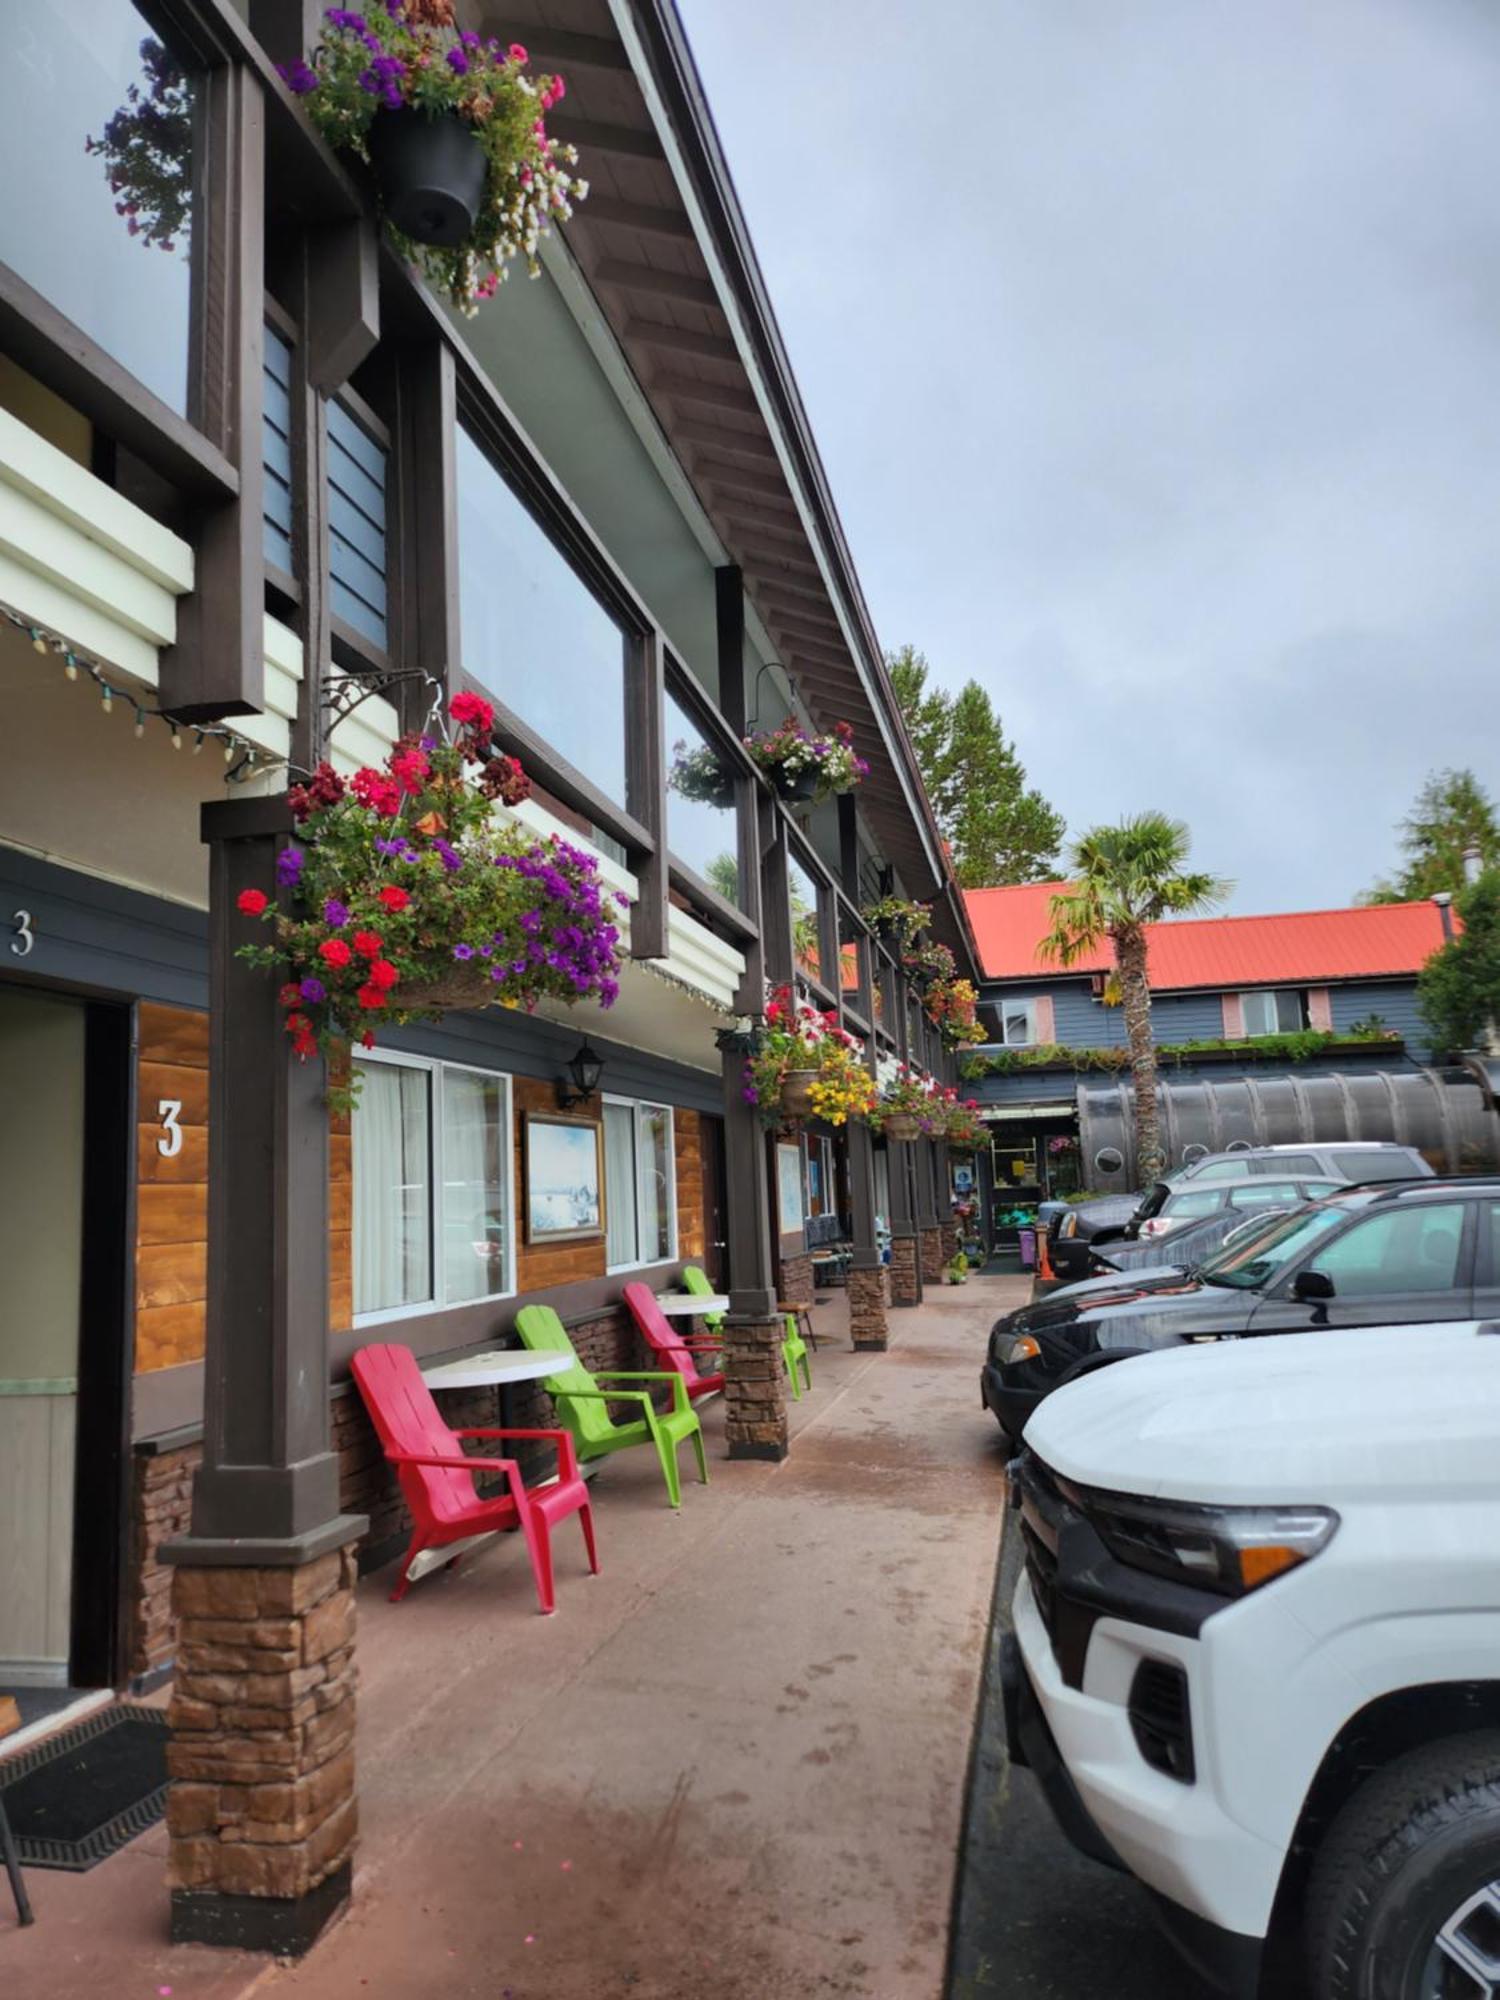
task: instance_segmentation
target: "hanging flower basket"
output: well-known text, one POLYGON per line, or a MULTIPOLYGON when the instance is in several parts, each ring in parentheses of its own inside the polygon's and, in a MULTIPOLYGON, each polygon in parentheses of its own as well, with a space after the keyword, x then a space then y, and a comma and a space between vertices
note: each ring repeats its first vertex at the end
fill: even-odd
MULTIPOLYGON (((238 954, 254 964, 286 968, 281 998, 294 1051, 304 1060, 320 1051, 342 1073, 349 1046, 373 1047, 376 1027, 438 1017, 448 1010, 499 1005, 531 1011, 542 998, 611 1004, 618 994, 620 897, 604 886, 592 856, 554 836, 542 839, 495 811, 495 804, 517 805, 529 794, 530 784, 516 760, 492 754, 493 710, 480 696, 461 693, 451 705, 457 735, 402 739, 380 770, 361 768, 347 782, 326 763, 287 795, 299 830, 277 859, 278 901, 255 889, 241 892, 239 912, 272 926, 275 943, 240 945, 238 954)), ((334 1103, 351 1103, 358 1073, 329 1092, 334 1103)))
POLYGON ((817 1067, 786 1070, 782 1077, 780 1088, 780 1106, 783 1112, 792 1117, 806 1117, 812 1109, 812 1087, 818 1080, 820 1072, 817 1067))
POLYGON ((928 906, 901 897, 889 896, 863 906, 861 914, 880 940, 895 947, 900 956, 917 949, 921 933, 931 923, 931 912, 928 906))
POLYGON ((457 27, 451 0, 370 0, 366 11, 328 8, 322 38, 309 59, 282 66, 281 75, 330 144, 369 163, 394 242, 461 311, 469 315, 498 288, 514 258, 524 256, 532 276, 538 275, 537 245, 554 220, 567 220, 588 189, 574 174, 576 150, 547 135, 545 117, 566 93, 561 76, 527 74, 528 51, 457 27))
POLYGON ((734 772, 725 768, 712 746, 705 744, 690 747, 686 740, 679 740, 673 745, 672 760, 667 779, 668 789, 684 799, 726 809, 735 803, 734 772))
POLYGON ((902 1142, 912 1142, 922 1135, 918 1118, 912 1114, 899 1112, 886 1115, 882 1122, 883 1131, 887 1139, 902 1142))
POLYGON ((483 197, 488 165, 486 154, 472 126, 453 111, 432 115, 404 106, 398 110, 382 108, 371 122, 365 143, 386 214, 393 226, 420 245, 453 248, 464 244, 473 234, 483 197))
POLYGON ((790 717, 774 730, 745 738, 745 748, 758 767, 771 779, 783 797, 797 802, 821 799, 853 790, 868 773, 870 765, 853 750, 853 731, 847 722, 836 723, 830 736, 812 736, 790 717))

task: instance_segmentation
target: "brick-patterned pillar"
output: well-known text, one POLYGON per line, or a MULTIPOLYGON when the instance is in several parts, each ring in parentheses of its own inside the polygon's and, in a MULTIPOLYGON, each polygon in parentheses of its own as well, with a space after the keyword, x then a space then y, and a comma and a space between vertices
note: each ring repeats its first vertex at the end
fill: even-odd
POLYGON ((783 1318, 738 1319, 732 1314, 723 1322, 723 1368, 725 1376, 725 1429, 730 1458, 784 1459, 789 1450, 786 1373, 779 1347, 786 1331, 783 1318))
POLYGON ((917 1238, 914 1234, 893 1235, 891 1246, 890 1279, 891 1304, 896 1307, 916 1306, 921 1300, 921 1277, 917 1238))
POLYGON ((890 1294, 892 1305, 899 1308, 919 1305, 922 1295, 920 1263, 912 1186, 911 1143, 888 1141, 891 1218, 890 1294))
POLYGON ((353 1544, 298 1567, 178 1567, 174 1579, 178 1666, 170 1712, 168 1823, 173 1939, 289 1954, 304 1952, 347 1898, 357 1819, 355 1791, 354 1552, 353 1544))
POLYGON ((779 1300, 789 1306, 813 1306, 815 1294, 812 1259, 808 1253, 782 1257, 780 1264, 779 1300))
POLYGON ((922 1277, 925 1284, 936 1284, 942 1281, 945 1258, 942 1226, 925 1226, 920 1232, 919 1239, 922 1277))
POLYGON ((959 1227, 956 1220, 942 1221, 940 1227, 942 1254, 945 1263, 949 1263, 958 1254, 961 1239, 959 1227))
POLYGON ((857 1350, 882 1351, 889 1346, 887 1313, 890 1302, 890 1281, 887 1267, 878 1264, 872 1267, 851 1267, 848 1281, 852 1346, 857 1350))

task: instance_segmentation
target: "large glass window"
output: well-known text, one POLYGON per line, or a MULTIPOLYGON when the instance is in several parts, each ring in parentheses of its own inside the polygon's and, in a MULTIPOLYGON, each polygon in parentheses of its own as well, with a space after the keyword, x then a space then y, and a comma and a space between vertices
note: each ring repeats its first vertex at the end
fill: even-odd
POLYGON ((0 213, 0 259, 178 414, 187 408, 195 102, 194 84, 128 0, 68 0, 65 6, 7 8, 5 60, 0 65, 0 121, 11 169, 0 213))
POLYGON ((624 696, 624 638, 620 628, 597 601, 475 442, 460 430, 457 445, 461 625, 464 663, 468 671, 616 804, 625 803, 624 696))
POLYGON ((681 705, 668 692, 664 708, 667 786, 667 831, 669 852, 728 901, 739 905, 734 766, 720 758, 681 705))
POLYGON ((797 969, 814 979, 821 979, 818 917, 817 886, 811 875, 793 856, 788 856, 788 875, 794 961, 797 969))
POLYGON ((1010 997, 1002 1001, 999 1010, 1002 1027, 1002 1040, 1006 1045, 1029 1046, 1036 1042, 1036 1002, 1032 998, 1010 997))
POLYGON ((1303 992, 1290 989, 1267 989, 1242 993, 1241 997, 1244 1032, 1248 1037, 1298 1031, 1307 1026, 1303 992))
POLYGON ((354 1305, 357 1318, 460 1304, 513 1291, 511 1125, 508 1079, 465 1067, 385 1057, 360 1060, 361 1092, 352 1120, 354 1305))
POLYGON ((611 1269, 668 1261, 675 1255, 675 1167, 672 1111, 665 1106, 606 1099, 603 1106, 604 1120, 607 1263, 611 1269))

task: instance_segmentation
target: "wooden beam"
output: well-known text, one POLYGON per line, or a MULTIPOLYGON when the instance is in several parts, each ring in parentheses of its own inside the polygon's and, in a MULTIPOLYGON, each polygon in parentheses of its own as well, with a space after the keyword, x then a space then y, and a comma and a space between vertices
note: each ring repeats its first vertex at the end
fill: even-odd
POLYGON ((782 547, 757 540, 752 536, 741 536, 738 552, 742 560, 749 559, 761 564, 781 564, 789 571, 815 579, 822 575, 810 557, 803 558, 782 547))
POLYGON ((736 738, 746 734, 747 700, 745 665, 745 608, 743 571, 737 565, 730 564, 715 568, 715 583, 718 687, 718 707, 736 738))
POLYGON ((582 153, 592 150, 624 157, 657 161, 665 158, 661 144, 653 131, 554 113, 548 120, 550 136, 575 147, 582 153))
MULTIPOLYGON (((461 652, 457 542, 457 390, 452 350, 440 339, 398 346, 394 467, 396 474, 397 516, 395 551, 399 566, 390 651, 406 667, 419 668, 442 688, 444 708, 458 690, 461 652)), ((418 727, 426 715, 430 693, 419 684, 404 688, 403 724, 418 727)))
POLYGON ((572 31, 536 23, 521 26, 498 24, 491 18, 486 18, 483 31, 507 44, 519 43, 526 48, 533 61, 565 63, 581 67, 629 73, 631 67, 629 55, 621 43, 613 38, 572 31))
POLYGON ((763 430, 758 433, 743 432, 698 419, 678 418, 672 426, 673 437, 686 442, 705 445, 720 451, 735 453, 773 465, 779 463, 774 447, 763 430))
POLYGON ((648 387, 679 401, 692 401, 754 417, 760 417, 760 407, 752 393, 739 386, 700 379, 657 370, 652 377, 648 387))
POLYGON ((720 497, 719 507, 727 517, 759 531, 777 540, 788 539, 800 547, 807 547, 807 536, 789 500, 784 507, 776 508, 761 501, 730 494, 720 497))
POLYGON ((786 496, 788 492, 785 480, 776 475, 758 471, 746 466, 723 462, 707 457, 701 449, 694 457, 699 474, 716 487, 776 498, 786 496))
POLYGON ((596 190, 591 192, 584 208, 579 211, 579 220, 634 230, 642 233, 691 243, 696 241, 691 222, 686 213, 680 210, 661 208, 605 194, 596 190))
POLYGON ((841 638, 838 626, 832 619, 825 621, 814 619, 802 606, 795 611, 778 609, 771 616, 778 632, 783 632, 790 638, 797 638, 829 644, 838 644, 841 638))
POLYGON ((306 336, 309 379, 326 395, 343 388, 378 343, 380 328, 378 272, 379 234, 373 217, 364 217, 345 223, 325 226, 311 233, 307 266, 306 336))
POLYGON ((797 655, 813 664, 854 672, 848 650, 803 639, 797 639, 789 635, 787 643, 796 651, 797 655))
POLYGON ((763 595, 769 599, 786 598, 809 600, 825 606, 830 601, 826 586, 821 583, 806 583, 791 575, 772 575, 770 571, 758 572, 749 579, 752 593, 759 600, 763 595))
POLYGON ((654 843, 653 853, 632 863, 639 891, 630 911, 630 954, 636 959, 659 959, 668 955, 668 877, 663 724, 665 698, 663 643, 658 630, 626 640, 625 720, 627 753, 626 802, 628 812, 648 830, 654 843))
POLYGON ((671 352, 687 354, 703 359, 740 363, 739 353, 733 342, 725 336, 704 333, 658 322, 633 319, 624 326, 623 337, 628 344, 635 343, 671 352))
POLYGON ((720 301, 712 282, 689 273, 660 269, 616 258, 601 259, 591 274, 595 282, 616 286, 629 291, 667 297, 718 310, 720 301))

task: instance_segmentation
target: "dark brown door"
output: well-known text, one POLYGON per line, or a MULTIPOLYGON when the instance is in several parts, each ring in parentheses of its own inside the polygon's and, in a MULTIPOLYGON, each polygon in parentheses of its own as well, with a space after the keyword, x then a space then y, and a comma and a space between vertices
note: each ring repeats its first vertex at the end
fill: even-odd
POLYGON ((705 1236, 705 1270, 716 1290, 724 1292, 730 1276, 727 1267, 727 1234, 725 1208, 725 1144, 723 1119, 705 1113, 700 1120, 702 1159, 705 1236))

